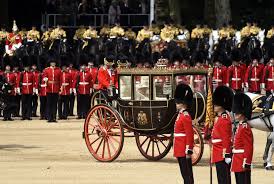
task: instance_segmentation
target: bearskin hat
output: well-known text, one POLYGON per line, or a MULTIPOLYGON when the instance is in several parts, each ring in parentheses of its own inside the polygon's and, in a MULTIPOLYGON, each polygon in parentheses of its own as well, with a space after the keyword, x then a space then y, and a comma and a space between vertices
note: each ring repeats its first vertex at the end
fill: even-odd
POLYGON ((251 119, 252 111, 252 102, 250 98, 250 97, 245 94, 241 92, 234 94, 232 109, 232 112, 238 114, 243 114, 247 119, 251 119))
POLYGON ((230 111, 231 111, 233 99, 233 92, 229 87, 223 86, 218 86, 215 90, 213 94, 213 104, 216 105, 223 107, 225 110, 230 111))
POLYGON ((256 59, 259 60, 262 58, 262 53, 260 49, 256 48, 252 50, 251 55, 251 59, 254 60, 256 59))
POLYGON ((176 103, 181 103, 185 104, 189 107, 191 107, 193 98, 193 94, 192 90, 189 85, 185 84, 182 83, 177 86, 175 90, 174 97, 176 103))
POLYGON ((240 49, 236 48, 237 49, 233 49, 231 53, 231 60, 233 61, 237 61, 238 62, 242 60, 242 53, 240 49))
POLYGON ((197 56, 194 56, 193 60, 195 64, 198 63, 204 63, 206 59, 206 55, 204 51, 198 51, 196 55, 197 56))
POLYGON ((85 65, 89 64, 88 63, 88 56, 85 54, 81 54, 79 60, 79 64, 80 66, 85 65))

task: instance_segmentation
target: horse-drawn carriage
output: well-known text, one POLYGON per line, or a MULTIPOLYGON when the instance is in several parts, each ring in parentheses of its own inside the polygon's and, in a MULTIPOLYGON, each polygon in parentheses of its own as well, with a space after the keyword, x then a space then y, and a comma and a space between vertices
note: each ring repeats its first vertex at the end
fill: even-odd
POLYGON ((194 153, 192 157, 193 164, 197 164, 203 155, 204 143, 200 128, 202 127, 205 119, 207 82, 208 80, 208 71, 194 68, 180 70, 157 67, 153 69, 148 69, 144 68, 140 69, 119 69, 118 74, 118 95, 114 98, 107 95, 105 91, 99 91, 95 93, 92 98, 93 107, 90 110, 85 120, 83 136, 89 151, 95 159, 105 162, 113 161, 118 157, 122 150, 125 136, 135 136, 137 147, 142 155, 149 160, 159 160, 165 157, 169 152, 172 146, 173 140, 173 134, 174 126, 177 115, 175 103, 173 96, 177 85, 181 82, 187 83, 194 89, 194 98, 192 108, 193 125, 195 145, 194 146, 194 153), (200 80, 204 80, 205 87, 201 89, 194 86, 194 81, 198 75, 200 80))

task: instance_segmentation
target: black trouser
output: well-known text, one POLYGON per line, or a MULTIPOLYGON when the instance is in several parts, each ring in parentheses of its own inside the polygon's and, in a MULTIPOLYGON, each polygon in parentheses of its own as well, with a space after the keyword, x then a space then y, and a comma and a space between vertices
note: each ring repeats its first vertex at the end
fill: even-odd
POLYGON ((251 184, 251 171, 246 171, 244 172, 235 172, 236 184, 251 184))
POLYGON ((194 184, 193 172, 192 167, 192 162, 191 158, 182 157, 178 157, 177 159, 180 167, 181 174, 184 180, 184 184, 194 184))
POLYGON ((216 167, 218 182, 218 184, 231 184, 231 177, 230 168, 230 164, 227 164, 225 161, 215 162, 216 167))
POLYGON ((7 98, 5 99, 7 103, 6 102, 6 106, 3 111, 3 115, 4 119, 11 119, 11 117, 12 111, 13 113, 16 107, 16 104, 14 102, 14 96, 8 95, 4 98, 7 98))
POLYGON ((22 118, 31 118, 32 108, 32 94, 23 94, 22 97, 22 118))
POLYGON ((69 97, 71 96, 67 95, 61 95, 59 96, 58 105, 58 112, 59 118, 64 119, 62 118, 66 119, 68 115, 69 111, 69 97))
POLYGON ((48 121, 55 121, 56 119, 57 109, 58 97, 58 93, 47 93, 47 109, 48 117, 48 121))
POLYGON ((14 116, 18 117, 20 113, 20 108, 21 104, 20 106, 21 99, 21 95, 19 95, 17 94, 14 98, 16 106, 14 113, 14 116))
POLYGON ((69 115, 71 115, 72 117, 74 109, 75 98, 75 94, 73 92, 69 97, 69 115))
POLYGON ((43 119, 47 118, 47 112, 46 114, 47 110, 46 112, 47 106, 47 97, 45 96, 40 96, 40 115, 41 119, 43 119))
POLYGON ((77 109, 79 110, 78 114, 79 112, 78 116, 84 118, 85 118, 89 110, 89 97, 88 93, 87 95, 83 95, 79 94, 77 100, 78 100, 77 103, 77 109))
POLYGON ((32 100, 32 116, 36 116, 37 114, 38 101, 38 97, 35 93, 35 95, 33 95, 32 100))

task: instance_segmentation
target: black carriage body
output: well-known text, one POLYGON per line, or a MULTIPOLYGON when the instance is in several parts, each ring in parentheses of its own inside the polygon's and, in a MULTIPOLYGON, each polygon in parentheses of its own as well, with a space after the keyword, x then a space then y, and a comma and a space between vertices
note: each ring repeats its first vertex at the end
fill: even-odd
POLYGON ((161 134, 172 133, 174 128, 174 124, 177 116, 176 107, 174 99, 174 92, 178 83, 183 82, 188 83, 193 89, 194 87, 191 81, 195 80, 194 76, 200 76, 205 79, 203 90, 194 95, 200 94, 200 97, 194 98, 194 104, 191 110, 193 119, 200 121, 204 120, 205 106, 196 105, 201 103, 205 104, 205 98, 207 90, 207 70, 195 69, 193 68, 181 70, 164 68, 146 69, 141 69, 135 68, 133 69, 119 69, 118 74, 119 92, 119 96, 117 100, 117 110, 121 116, 127 129, 144 134, 161 134), (179 79, 189 78, 189 81, 179 80, 179 79))

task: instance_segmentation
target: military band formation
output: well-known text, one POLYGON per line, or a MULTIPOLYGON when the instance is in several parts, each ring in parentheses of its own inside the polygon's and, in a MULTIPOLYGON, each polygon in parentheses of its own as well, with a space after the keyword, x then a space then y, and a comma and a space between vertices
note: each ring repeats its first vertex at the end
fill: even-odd
MULTIPOLYGON (((54 29, 50 28, 42 34, 34 27, 28 31, 23 30, 19 31, 15 21, 10 34, 3 27, 0 33, 2 69, 1 73, 2 83, 8 83, 12 87, 8 96, 8 106, 4 108, 3 113, 4 121, 11 121, 13 117, 20 117, 20 108, 22 120, 29 120, 37 115, 38 98, 40 102, 40 119, 50 122, 56 122, 57 111, 59 119, 66 119, 73 114, 75 97, 77 101, 77 119, 85 119, 91 104, 91 95, 97 90, 118 89, 117 67, 153 68, 155 63, 160 60, 168 61, 167 68, 175 69, 186 69, 191 67, 200 68, 209 68, 211 63, 213 70, 213 86, 214 92, 213 97, 214 111, 217 116, 212 132, 212 142, 213 146, 212 163, 216 164, 218 183, 222 184, 231 183, 230 171, 235 172, 236 184, 251 183, 251 168, 253 149, 253 137, 251 129, 247 122, 251 118, 252 102, 243 92, 259 93, 269 95, 273 93, 274 87, 274 24, 270 30, 266 31, 258 27, 256 21, 248 21, 245 27, 238 31, 230 24, 222 26, 219 30, 213 30, 205 24, 198 23, 192 31, 188 31, 184 26, 176 25, 170 19, 161 29, 154 21, 151 26, 145 26, 136 34, 130 27, 126 31, 117 23, 114 27, 105 26, 101 28, 99 32, 92 25, 87 28, 81 26, 70 39, 65 31, 59 25, 54 29), (229 111, 235 112, 235 117, 239 124, 232 143, 232 125, 229 111), (232 90, 236 92, 234 96, 232 90)), ((199 75, 193 81, 195 88, 191 89, 189 85, 179 84, 175 93, 176 106, 179 112, 175 125, 174 140, 174 155, 178 160, 183 178, 185 183, 194 183, 191 160, 191 156, 194 142, 191 118, 188 112, 193 98, 193 90, 202 90, 207 83, 199 75)))

